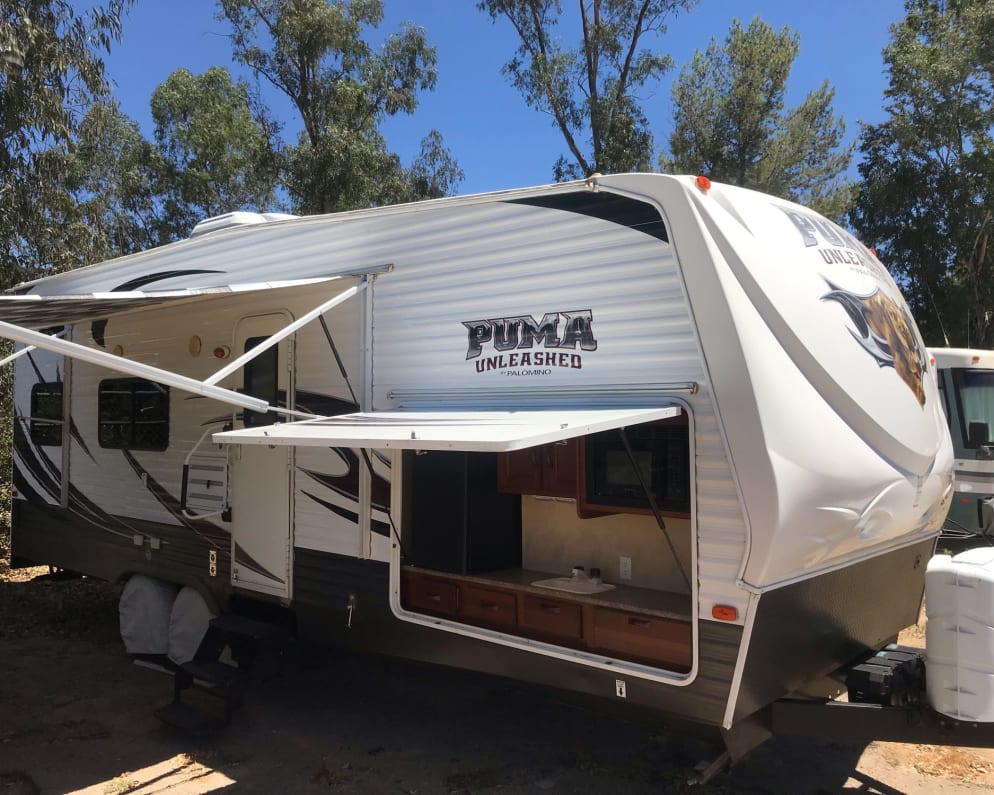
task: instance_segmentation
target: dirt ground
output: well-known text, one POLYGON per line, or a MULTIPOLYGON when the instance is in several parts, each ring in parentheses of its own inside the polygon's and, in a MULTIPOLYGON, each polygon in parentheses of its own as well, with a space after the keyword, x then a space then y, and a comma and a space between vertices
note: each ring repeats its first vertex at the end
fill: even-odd
MULTIPOLYGON (((681 734, 581 708, 548 691, 469 673, 349 655, 292 665, 270 682, 253 687, 231 725, 215 740, 196 740, 170 732, 153 716, 153 709, 171 700, 171 679, 130 663, 117 636, 116 588, 92 580, 26 580, 44 570, 9 572, 0 562, 0 795, 160 793, 373 793, 417 795, 435 793, 735 793, 942 793, 953 795, 994 791, 994 751, 878 743, 863 747, 796 739, 770 741, 708 785, 687 785, 694 766, 714 752, 708 745, 681 734)), ((922 626, 908 630, 901 641, 924 646, 922 626)))

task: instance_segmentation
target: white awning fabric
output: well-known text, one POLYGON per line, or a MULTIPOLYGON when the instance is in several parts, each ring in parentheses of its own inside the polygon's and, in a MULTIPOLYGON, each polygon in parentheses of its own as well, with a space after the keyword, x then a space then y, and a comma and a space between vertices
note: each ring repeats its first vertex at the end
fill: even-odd
POLYGON ((207 297, 297 287, 330 281, 329 277, 308 279, 259 282, 186 289, 108 292, 73 295, 46 295, 31 293, 20 295, 0 295, 0 321, 32 329, 48 328, 105 318, 115 314, 169 303, 173 305, 203 299, 207 297))
POLYGON ((354 447, 361 448, 507 452, 599 432, 677 416, 681 410, 677 405, 666 404, 653 408, 499 411, 403 411, 354 413, 324 419, 266 426, 217 433, 212 436, 216 443, 283 446, 354 447))
MULTIPOLYGON (((0 364, 8 363, 21 354, 37 348, 110 369, 215 399, 222 402, 259 412, 270 411, 293 416, 303 414, 291 409, 269 405, 265 400, 218 386, 217 383, 272 346, 365 288, 365 280, 360 281, 310 310, 203 381, 127 358, 93 347, 61 338, 58 334, 48 335, 30 327, 28 323, 16 324, 0 319, 0 336, 23 344, 27 347, 3 359, 0 364)), ((174 300, 199 298, 219 292, 213 289, 205 293, 202 289, 170 293, 174 300)), ((283 282, 248 286, 242 288, 273 290, 278 286, 287 287, 292 283, 283 282)), ((44 296, 34 301, 49 307, 44 296)), ((60 298, 48 298, 58 307, 60 298)), ((230 286, 224 292, 238 292, 230 286)), ((309 281, 332 281, 333 278, 309 281)), ((4 306, 0 303, 0 318, 4 306)), ((98 297, 97 301, 112 300, 98 297)))

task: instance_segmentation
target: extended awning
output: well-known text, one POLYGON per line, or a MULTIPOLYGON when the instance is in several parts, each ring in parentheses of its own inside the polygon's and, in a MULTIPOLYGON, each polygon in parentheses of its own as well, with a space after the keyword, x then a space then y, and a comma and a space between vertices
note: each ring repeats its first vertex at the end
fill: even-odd
MULTIPOLYGON (((40 349, 207 397, 232 405, 258 412, 272 411, 286 415, 314 417, 311 413, 300 412, 284 407, 269 405, 265 400, 218 386, 220 381, 301 328, 365 289, 367 282, 363 276, 357 283, 305 313, 207 378, 200 380, 120 356, 103 350, 60 338, 59 334, 47 335, 26 325, 14 324, 0 318, 0 336, 23 344, 27 347, 3 359, 0 364, 5 364, 35 348, 40 349)), ((177 293, 177 299, 195 297, 200 298, 207 293, 194 290, 177 293)), ((274 289, 271 282, 269 287, 255 289, 274 289)), ((332 281, 331 278, 312 281, 332 281)))
POLYGON ((507 452, 599 432, 677 416, 681 410, 677 405, 667 404, 655 408, 498 411, 407 411, 354 413, 330 418, 215 433, 212 437, 216 443, 290 446, 355 447, 361 448, 507 452))
POLYGON ((32 329, 49 328, 106 318, 115 314, 167 304, 173 305, 200 300, 206 297, 277 290, 327 282, 340 277, 320 278, 219 285, 208 287, 184 289, 135 291, 120 291, 67 295, 47 295, 30 293, 21 295, 0 295, 0 321, 32 329))

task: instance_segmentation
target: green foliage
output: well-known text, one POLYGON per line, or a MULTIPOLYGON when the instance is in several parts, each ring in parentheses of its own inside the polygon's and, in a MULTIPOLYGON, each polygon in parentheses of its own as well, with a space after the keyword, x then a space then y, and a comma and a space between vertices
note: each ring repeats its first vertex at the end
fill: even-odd
POLYGON ((67 150, 87 108, 106 98, 108 88, 100 55, 119 37, 122 12, 131 0, 110 0, 106 6, 93 8, 79 16, 67 0, 1 0, 0 5, 0 287, 5 288, 42 270, 56 271, 80 264, 87 233, 76 213, 76 204, 67 187, 67 150))
POLYGON ((994 307, 994 253, 991 236, 994 223, 994 85, 991 78, 994 73, 994 6, 986 0, 907 0, 905 19, 891 27, 891 40, 883 52, 890 83, 885 93, 887 121, 863 129, 860 140, 862 181, 851 222, 900 282, 927 343, 993 347, 994 341, 991 312, 994 307))
POLYGON ((197 77, 185 69, 176 70, 154 92, 151 99, 151 109, 155 127, 160 185, 164 200, 162 219, 171 238, 186 234, 200 220, 236 209, 263 211, 274 209, 279 165, 267 128, 253 116, 247 83, 232 81, 227 69, 213 66, 197 77))
POLYGON ((698 51, 680 73, 673 87, 675 125, 670 140, 671 156, 659 159, 663 171, 709 175, 713 180, 748 187, 803 203, 834 219, 842 218, 851 203, 851 188, 842 176, 851 162, 852 147, 841 147, 845 129, 843 121, 832 112, 834 91, 826 81, 794 108, 785 108, 786 85, 800 46, 799 36, 785 27, 779 33, 757 17, 746 28, 736 19, 722 44, 713 38, 704 52, 698 51))
POLYGON ((645 37, 666 33, 666 20, 680 10, 691 8, 697 0, 578 0, 582 39, 576 48, 565 48, 555 36, 562 11, 561 0, 484 0, 477 5, 495 21, 504 17, 514 28, 522 44, 502 70, 530 107, 550 115, 563 136, 570 154, 561 156, 553 169, 556 181, 587 176, 594 172, 651 171, 654 149, 653 139, 637 96, 639 91, 655 83, 673 65, 670 56, 640 47, 645 37))
MULTIPOLYGON (((0 0, 0 290, 45 271, 61 270, 82 263, 88 234, 68 185, 71 169, 68 150, 86 109, 106 97, 107 85, 100 56, 120 34, 120 16, 128 0, 113 0, 105 7, 96 7, 78 17, 70 3, 63 0, 0 0)), ((0 367, 0 498, 0 559, 8 555, 12 429, 12 367, 0 367)), ((12 346, 6 341, 0 342, 0 358, 10 353, 12 346)))
POLYGON ((70 148, 68 187, 75 198, 82 226, 87 232, 86 238, 80 241, 80 258, 94 262, 142 250, 169 241, 162 233, 161 204, 158 198, 158 185, 163 165, 158 150, 141 135, 137 124, 122 113, 115 103, 94 105, 83 119, 74 142, 70 148))
POLYGON ((305 213, 326 212, 446 195, 463 176, 435 130, 422 143, 422 155, 408 170, 387 147, 378 126, 387 117, 416 110, 419 92, 433 89, 437 78, 435 48, 428 44, 423 29, 408 25, 388 36, 378 53, 363 39, 364 29, 380 26, 383 15, 381 0, 221 0, 221 16, 231 24, 234 57, 289 98, 299 114, 303 130, 297 143, 284 145, 285 183, 296 211, 305 213))
MULTIPOLYGON (((0 371, 0 406, 9 407, 0 412, 0 564, 9 557, 11 496, 10 492, 11 478, 11 454, 13 439, 13 413, 10 409, 13 405, 13 367, 2 367, 0 371)), ((8 341, 0 339, 0 359, 8 356, 13 350, 13 345, 8 341)))

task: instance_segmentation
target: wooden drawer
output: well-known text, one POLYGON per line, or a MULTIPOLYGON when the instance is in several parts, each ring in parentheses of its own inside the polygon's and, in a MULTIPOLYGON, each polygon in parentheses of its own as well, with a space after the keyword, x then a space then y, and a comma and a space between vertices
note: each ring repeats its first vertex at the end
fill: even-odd
POLYGON ((459 616, 467 620, 477 623, 501 626, 513 626, 517 623, 516 612, 516 601, 514 593, 478 587, 465 584, 460 588, 460 597, 459 616))
POLYGON ((691 623, 644 614, 594 607, 591 614, 589 645, 624 658, 636 658, 658 662, 670 667, 689 669, 692 661, 692 636, 691 623))
POLYGON ((519 623, 521 627, 539 633, 563 639, 567 638, 577 640, 581 637, 582 617, 582 607, 578 604, 525 594, 522 601, 521 612, 519 623))
POLYGON ((402 577, 402 603, 404 607, 416 611, 422 611, 445 615, 455 615, 459 607, 459 588, 455 583, 448 581, 418 574, 403 572, 402 577))

